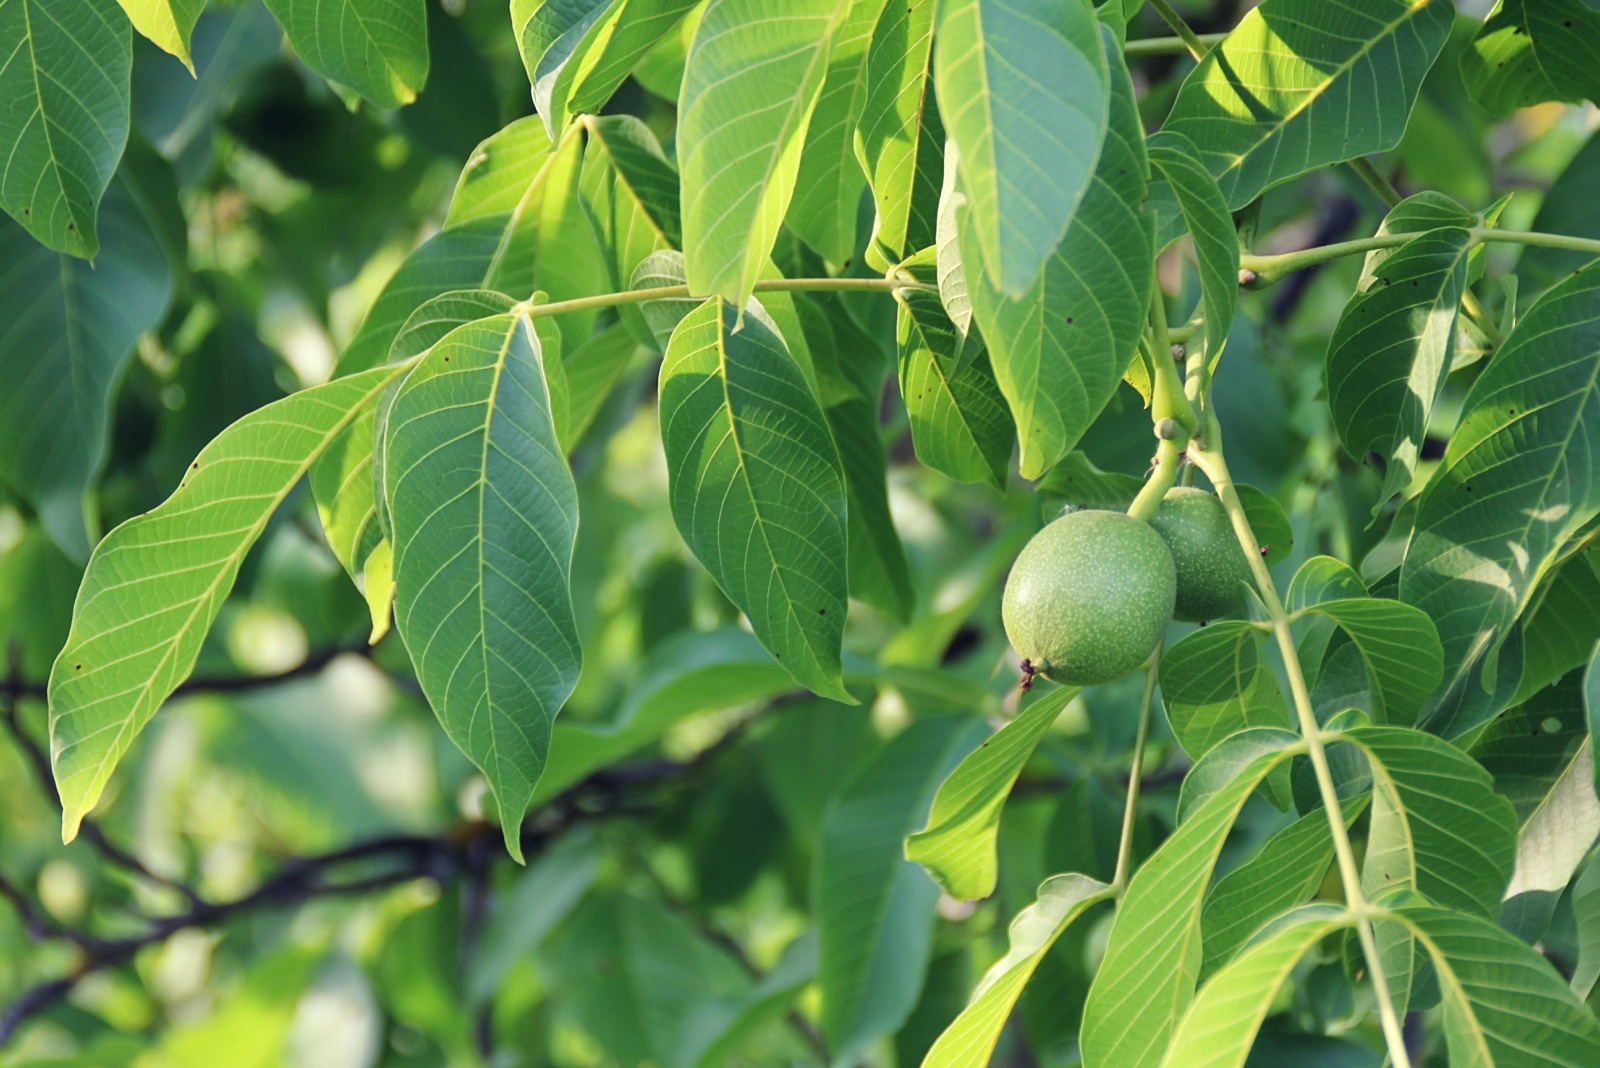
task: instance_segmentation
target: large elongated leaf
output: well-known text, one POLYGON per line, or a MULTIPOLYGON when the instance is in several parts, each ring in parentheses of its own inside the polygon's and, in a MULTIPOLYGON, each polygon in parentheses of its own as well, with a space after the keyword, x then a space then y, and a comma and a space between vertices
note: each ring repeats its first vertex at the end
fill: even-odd
POLYGON ((1384 469, 1383 497, 1404 489, 1413 478, 1432 407, 1450 368, 1455 346, 1457 317, 1466 283, 1468 254, 1473 244, 1469 230, 1447 227, 1421 235, 1384 260, 1378 273, 1347 305, 1329 343, 1326 368, 1328 399, 1334 422, 1347 451, 1359 460, 1375 454, 1384 469))
POLYGON ((672 514, 686 542, 731 600, 745 612, 758 638, 797 681, 823 696, 852 701, 840 680, 840 650, 847 606, 846 501, 842 469, 824 414, 781 338, 752 314, 738 331, 735 308, 715 298, 684 318, 673 334, 660 375, 660 425, 668 466, 672 514))
POLYGON ((1288 715, 1278 683, 1260 654, 1260 632, 1249 621, 1227 620, 1194 631, 1178 641, 1163 655, 1160 668, 1162 697, 1172 729, 1183 748, 1194 759, 1198 759, 1229 735, 1250 726, 1288 726, 1288 715))
POLYGON ((944 130, 937 110, 930 69, 936 0, 911 0, 907 3, 885 3, 873 32, 866 59, 866 93, 856 133, 854 149, 872 192, 877 215, 867 253, 868 263, 881 271, 935 242, 935 216, 942 177, 944 130))
POLYGON ((981 263, 992 286, 1007 297, 1025 297, 1061 240, 1092 183, 1107 128, 1112 80, 1093 10, 1085 0, 948 0, 940 5, 935 62, 938 97, 946 128, 958 148, 961 185, 969 200, 973 243, 966 257, 973 267, 981 263))
POLYGON ((807 130, 796 179, 794 197, 787 211, 786 224, 828 262, 843 265, 855 250, 857 211, 866 177, 855 155, 856 129, 869 90, 867 63, 868 46, 885 0, 851 0, 831 42, 823 86, 807 130))
POLYGON ((1589 267, 1549 292, 1531 308, 1473 385, 1443 463, 1421 497, 1414 531, 1400 572, 1400 599, 1421 609, 1436 622, 1444 652, 1444 684, 1431 700, 1437 727, 1455 735, 1470 729, 1499 710, 1480 701, 1458 712, 1458 705, 1495 689, 1499 643, 1570 536, 1600 512, 1600 439, 1587 432, 1600 417, 1600 270, 1589 267))
POLYGON ((1113 924, 1105 955, 1086 1002, 1080 1042, 1085 1068, 1141 1068, 1160 1065, 1181 1013, 1191 1001, 1201 960, 1201 902, 1223 843, 1240 807, 1265 776, 1303 746, 1297 737, 1279 729, 1257 728, 1239 733, 1213 749, 1193 768, 1185 782, 1178 828, 1132 877, 1113 924))
POLYGON ((1426 945, 1437 970, 1444 1008, 1444 1028, 1452 1064, 1482 1065, 1497 1068, 1580 1068, 1600 1062, 1600 1028, 1547 960, 1531 948, 1487 920, 1423 904, 1408 903, 1393 909, 1392 915, 1426 945))
POLYGON ((639 61, 694 5, 692 0, 512 0, 511 16, 518 47, 532 87, 534 104, 552 138, 558 137, 570 116, 598 111, 639 61))
POLYGON ((156 230, 141 205, 154 199, 124 169, 110 185, 100 217, 103 242, 93 266, 39 245, 19 225, 0 219, 0 364, 0 479, 34 506, 54 541, 79 562, 89 555, 90 541, 83 509, 83 494, 98 476, 104 458, 113 392, 139 335, 161 322, 173 293, 173 279, 156 230))
POLYGON ((436 344, 408 376, 394 402, 386 434, 385 490, 394 533, 395 619, 425 693, 451 739, 482 769, 495 795, 508 848, 520 861, 520 823, 546 762, 553 719, 576 683, 581 657, 569 586, 577 522, 577 492, 556 438, 537 336, 525 315, 502 315, 459 327, 436 344))
POLYGON ((849 1058, 900 1026, 914 1007, 928 961, 938 889, 920 868, 901 856, 901 839, 922 821, 938 783, 983 738, 983 723, 960 715, 917 720, 896 739, 837 796, 825 819, 814 870, 812 900, 820 937, 821 1024, 831 1049, 838 1058, 849 1058))
POLYGON ((1003 488, 1016 434, 985 351, 966 352, 967 342, 951 321, 937 294, 909 289, 898 294, 897 338, 899 349, 899 381, 918 458, 928 466, 961 482, 987 482, 1003 488))
POLYGON ((266 0, 267 6, 282 25, 297 55, 311 68, 332 81, 352 88, 379 108, 395 108, 413 101, 427 79, 429 60, 425 9, 422 0, 266 0))
POLYGON ((680 98, 678 154, 682 172, 684 245, 689 283, 695 294, 718 294, 742 305, 762 271, 790 201, 808 125, 823 84, 831 35, 846 4, 841 0, 712 0, 699 23, 687 61, 680 98))
POLYGON ((1242 1068, 1260 1026, 1278 992, 1299 960, 1321 939, 1353 921, 1339 905, 1313 904, 1294 910, 1275 921, 1270 929, 1209 981, 1197 994, 1173 1037, 1171 1048, 1162 1063, 1165 1068, 1242 1068))
POLYGON ((925 827, 905 840, 905 857, 922 865, 947 893, 958 899, 982 899, 993 892, 998 874, 997 846, 1001 811, 1015 781, 1045 733, 1078 690, 1068 686, 1035 701, 978 748, 940 785, 925 827))
POLYGON ((1199 149, 1232 209, 1243 207, 1269 186, 1322 166, 1394 147, 1399 142, 1424 77, 1447 39, 1454 11, 1451 3, 1410 0, 1375 0, 1357 5, 1332 4, 1317 0, 1269 0, 1247 14, 1184 81, 1164 128, 1187 136, 1199 149))
POLYGON ((1239 240, 1225 199, 1194 143, 1175 131, 1165 129, 1150 139, 1148 146, 1151 165, 1172 189, 1194 245, 1205 314, 1204 332, 1207 364, 1214 366, 1231 331, 1238 287, 1239 261, 1239 240))
POLYGON ((63 805, 63 835, 70 842, 132 740, 193 667, 203 639, 232 586, 243 558, 277 507, 317 457, 400 370, 385 368, 340 380, 278 400, 234 423, 199 454, 176 492, 154 510, 120 525, 96 547, 78 594, 71 633, 52 670, 49 691, 52 764, 63 805))
POLYGON ((132 34, 114 0, 5 0, 0 3, 0 142, 0 206, 47 247, 79 257, 93 257, 98 249, 97 211, 128 138, 132 34))
MULTIPOLYGON (((974 316, 988 345, 995 374, 1012 410, 1021 446, 1020 470, 1024 478, 1037 478, 1071 449, 1112 397, 1133 355, 1146 318, 1152 274, 1153 219, 1142 207, 1146 190, 1144 139, 1127 73, 1119 58, 1110 65, 1112 94, 1108 131, 1092 178, 1064 236, 1024 294, 1014 300, 990 283, 987 273, 977 269, 977 235, 971 231, 975 215, 970 204, 958 210, 961 253, 974 316)), ((1108 29, 1102 39, 1107 50, 1117 47, 1108 29)))
POLYGON ((1053 876, 1040 885, 1036 901, 1015 915, 1008 929, 1009 945, 1007 953, 986 973, 966 1007, 939 1037, 922 1062, 922 1068, 960 1068, 987 1063, 1014 1004, 1043 957, 1068 926, 1092 906, 1113 896, 1112 887, 1076 873, 1053 876))
POLYGON ((1500 0, 1461 57, 1461 75, 1471 97, 1494 115, 1501 118, 1520 108, 1551 100, 1575 103, 1600 98, 1600 14, 1578 0, 1500 0))

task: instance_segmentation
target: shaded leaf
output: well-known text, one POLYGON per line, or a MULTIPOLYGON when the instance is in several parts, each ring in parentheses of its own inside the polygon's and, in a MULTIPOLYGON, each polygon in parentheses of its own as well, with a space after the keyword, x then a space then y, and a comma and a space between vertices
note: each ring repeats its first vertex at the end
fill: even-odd
POLYGON ((876 209, 874 227, 867 253, 868 264, 882 271, 916 251, 934 245, 936 238, 935 218, 943 172, 944 129, 938 114, 930 71, 935 0, 911 0, 907 3, 884 3, 872 34, 866 58, 866 93, 854 138, 855 155, 871 189, 876 209))
POLYGON ((283 28, 296 53, 309 67, 330 80, 353 89, 379 108, 395 108, 413 101, 426 81, 429 64, 425 7, 421 0, 264 0, 283 28))
POLYGON ((1231 331, 1238 287, 1239 265, 1239 241, 1227 203, 1194 143, 1176 131, 1166 130, 1153 135, 1147 146, 1151 165, 1170 186, 1180 208, 1195 249, 1204 308, 1207 365, 1214 367, 1231 331))
POLYGON ((1600 97, 1600 14, 1578 0, 1500 0, 1461 57, 1461 74, 1470 97, 1498 118, 1518 109, 1547 101, 1578 103, 1600 97))
POLYGON ((1275 676, 1260 654, 1260 632, 1248 621, 1224 620, 1190 632, 1164 652, 1160 666, 1161 694, 1174 735, 1192 759, 1199 759, 1223 739, 1247 727, 1286 727, 1289 715, 1275 676))

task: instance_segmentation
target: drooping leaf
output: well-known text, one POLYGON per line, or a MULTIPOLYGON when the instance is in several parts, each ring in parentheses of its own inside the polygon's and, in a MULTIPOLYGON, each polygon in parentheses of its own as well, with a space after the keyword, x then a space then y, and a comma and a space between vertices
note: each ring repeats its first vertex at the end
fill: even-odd
POLYGON ((510 14, 517 44, 532 87, 534 105, 552 139, 558 138, 570 116, 598 112, 640 59, 663 37, 676 26, 694 2, 690 0, 513 0, 510 14))
POLYGON ((856 157, 872 191, 876 214, 866 260, 876 269, 884 270, 920 249, 934 245, 936 238, 935 218, 943 172, 944 129, 939 117, 930 73, 935 0, 911 0, 907 3, 884 3, 866 55, 866 92, 854 141, 856 157))
POLYGON ((843 471, 824 415, 783 340, 756 316, 747 315, 741 330, 734 307, 712 299, 683 319, 674 331, 661 369, 659 415, 668 468, 673 516, 687 544, 732 601, 746 613, 757 636, 796 680, 820 695, 851 702, 840 680, 840 651, 847 606, 846 501, 843 471))
POLYGON ((1040 885, 1035 902, 1019 912, 1008 927, 1009 945, 1007 953, 986 973, 965 1010, 943 1032, 922 1062, 922 1068, 957 1068, 986 1063, 1019 996, 1052 945, 1071 924, 1092 906, 1113 896, 1113 889, 1079 873, 1053 876, 1040 885))
POLYGON ((1499 710, 1480 701, 1460 707, 1496 687, 1499 645, 1570 535, 1600 513, 1600 442, 1581 431, 1600 416, 1600 270, 1586 269, 1546 294, 1526 314, 1474 383, 1444 460, 1422 495, 1413 534, 1400 572, 1400 599, 1421 609, 1437 623, 1444 652, 1444 683, 1430 700, 1435 728, 1453 735, 1468 731, 1499 710))
POLYGON ((134 28, 157 46, 181 60, 193 76, 195 70, 190 51, 190 37, 205 5, 205 0, 118 0, 134 28))
POLYGON ((52 764, 63 805, 63 837, 70 842, 133 739, 193 668, 202 642, 232 586, 243 558, 277 507, 317 457, 400 370, 386 368, 339 380, 277 401, 235 422, 199 454, 178 489, 161 506, 118 527, 96 547, 78 594, 71 633, 52 670, 49 692, 52 764))
POLYGON ((997 846, 1001 811, 1016 780, 1044 734, 1078 690, 1064 686, 1033 702, 965 759, 940 786, 924 828, 905 839, 905 857, 922 865, 946 893, 957 899, 977 900, 993 893, 998 874, 997 846))
POLYGON ((1238 287, 1239 263, 1239 242, 1227 203, 1194 143, 1177 131, 1163 130, 1150 139, 1147 148, 1152 166, 1174 193, 1194 245, 1205 313, 1205 344, 1207 364, 1214 367, 1231 330, 1238 287))
POLYGON ((1521 704, 1565 675, 1588 664, 1600 635, 1600 578, 1591 564, 1598 559, 1590 548, 1561 562, 1535 593, 1533 602, 1521 621, 1524 647, 1522 678, 1512 704, 1521 704))
POLYGON ((1160 1063, 1167 1068, 1241 1068, 1278 991, 1303 956, 1320 940, 1354 921, 1341 906, 1320 903, 1300 907, 1278 918, 1258 938, 1200 989, 1174 1034, 1171 1049, 1160 1063))
POLYGON ((386 435, 385 485, 394 537, 395 620, 426 694, 448 735, 484 773, 498 802, 508 850, 521 861, 520 823, 546 762, 553 719, 576 683, 581 657, 568 583, 577 525, 577 492, 557 441, 538 341, 529 319, 513 313, 461 326, 432 347, 407 377, 393 405, 386 435))
POLYGON ((1242 804, 1267 774, 1303 746, 1298 737, 1281 730, 1253 727, 1214 747, 1191 771, 1185 781, 1177 829, 1132 876, 1111 929, 1106 952, 1086 1002, 1080 1041, 1085 1068, 1141 1068, 1160 1064, 1183 1011, 1191 1001, 1202 958, 1201 902, 1223 843, 1242 804))
POLYGON ((1409 725, 1414 719, 1417 710, 1437 685, 1442 673, 1442 652, 1437 631, 1430 617, 1417 607, 1382 598, 1358 597, 1323 601, 1310 606, 1307 611, 1332 619, 1356 647, 1367 676, 1372 716, 1376 722, 1409 725))
POLYGON ((1065 234, 1025 294, 1013 300, 992 285, 985 271, 976 269, 971 205, 958 209, 960 245, 974 316, 988 347, 995 374, 1011 408, 1021 447, 1020 471, 1024 478, 1038 478, 1076 443, 1112 397, 1133 355, 1146 318, 1152 274, 1153 218, 1142 209, 1146 188, 1144 141, 1128 76, 1119 58, 1111 66, 1112 93, 1109 126, 1095 172, 1065 234))
POLYGON ((1247 727, 1286 727, 1289 715, 1278 684, 1260 651, 1260 633, 1253 624, 1240 620, 1224 620, 1187 634, 1164 653, 1160 664, 1162 698, 1175 736, 1191 758, 1197 760, 1225 738, 1247 727))
POLYGON ((0 167, 0 206, 38 240, 51 249, 89 259, 99 251, 97 211, 126 145, 129 128, 131 36, 123 14, 111 0, 8 0, 0 5, 0 37, 7 57, 0 65, 0 144, 4 162, 0 167))
POLYGON ((956 763, 982 741, 983 723, 961 715, 918 719, 885 748, 836 798, 824 822, 813 872, 812 904, 820 936, 821 1027, 835 1056, 848 1059, 882 1036, 899 1028, 915 1005, 931 946, 937 887, 917 865, 902 858, 902 839, 921 823, 937 787, 956 763))
POLYGON ((1423 79, 1445 43, 1453 17, 1452 4, 1378 0, 1352 8, 1310 0, 1269 0, 1248 13, 1185 80, 1164 127, 1194 141, 1232 209, 1242 208, 1270 186, 1325 165, 1392 148, 1399 142, 1423 79))
POLYGON ((1408 903, 1392 909, 1393 916, 1425 944, 1437 970, 1444 1009, 1444 1028, 1452 1064, 1492 1065, 1498 1068, 1581 1068, 1600 1060, 1600 1028, 1547 960, 1515 937, 1482 918, 1424 904, 1408 903))
POLYGON ((1326 370, 1329 407, 1344 447, 1359 460, 1375 454, 1384 468, 1383 498, 1405 489, 1414 476, 1432 408, 1452 364, 1460 305, 1467 278, 1467 258, 1474 241, 1468 229, 1448 228, 1424 233, 1384 260, 1375 278, 1348 303, 1329 343, 1326 370))
POLYGON ((1005 298, 1025 298, 1061 241, 1094 180, 1107 125, 1113 83, 1097 20, 1086 0, 951 0, 940 5, 935 47, 935 73, 941 117, 958 150, 960 184, 969 201, 971 243, 963 249, 972 275, 980 264, 992 288, 1005 298))
POLYGON ((828 48, 828 63, 822 89, 807 129, 795 182, 795 192, 785 219, 787 226, 828 262, 842 266, 855 251, 857 210, 866 178, 855 156, 856 131, 870 88, 867 65, 869 44, 885 0, 850 0, 828 48))
POLYGON ((712 0, 701 19, 688 58, 679 100, 678 155, 682 172, 684 245, 689 283, 695 294, 716 294, 743 306, 768 257, 791 198, 808 125, 824 82, 830 38, 846 4, 838 0, 712 0))
POLYGON ((967 341, 950 319, 938 295, 913 289, 898 293, 897 340, 899 348, 899 381, 918 458, 927 465, 961 482, 987 482, 1003 488, 1016 434, 985 351, 967 351, 967 341))
POLYGON ((1496 117, 1503 117, 1518 109, 1551 100, 1577 104, 1600 96, 1600 14, 1578 0, 1500 0, 1461 57, 1461 74, 1470 97, 1496 117))
POLYGON ((413 102, 428 77, 429 61, 426 14, 422 0, 265 0, 268 8, 278 20, 298 56, 312 69, 332 81, 351 88, 379 108, 394 108, 413 102))
POLYGON ((0 259, 5 265, 0 294, 0 376, 0 479, 36 508, 49 534, 68 555, 80 561, 88 556, 91 540, 84 513, 84 493, 99 476, 106 449, 114 389, 140 334, 160 323, 172 298, 174 280, 155 227, 144 206, 153 201, 124 170, 111 182, 100 215, 102 243, 93 265, 47 249, 9 220, 0 220, 0 259))

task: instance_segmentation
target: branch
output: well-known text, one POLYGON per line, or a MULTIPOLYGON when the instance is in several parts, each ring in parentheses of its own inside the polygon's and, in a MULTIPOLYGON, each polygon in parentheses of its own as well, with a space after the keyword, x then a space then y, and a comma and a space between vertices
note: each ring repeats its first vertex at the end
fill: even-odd
MULTIPOLYGON (((1416 237, 1415 233, 1388 233, 1366 238, 1318 246, 1279 255, 1241 255, 1241 277, 1249 288, 1259 288, 1276 282, 1298 270, 1345 256, 1404 245, 1416 237)), ((1574 251, 1600 257, 1600 240, 1536 232, 1477 227, 1471 231, 1476 243, 1509 243, 1574 251)))

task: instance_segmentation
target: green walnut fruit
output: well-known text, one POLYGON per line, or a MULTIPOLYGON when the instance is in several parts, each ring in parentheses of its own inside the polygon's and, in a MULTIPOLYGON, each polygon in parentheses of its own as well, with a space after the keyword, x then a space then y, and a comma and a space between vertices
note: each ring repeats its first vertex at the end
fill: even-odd
POLYGON ((1138 668, 1162 640, 1173 613, 1176 583, 1175 566, 1163 540, 1148 524, 1120 512, 1091 510, 1069 513, 1043 528, 1020 552, 1005 587, 1002 614, 1007 636, 1033 672, 1065 685, 1086 686, 1115 680, 1138 668))
POLYGON ((1176 567, 1177 588, 1174 618, 1187 622, 1202 622, 1230 615, 1243 607, 1242 584, 1251 580, 1250 568, 1221 502, 1214 494, 1194 487, 1175 487, 1166 494, 1150 524, 1165 542, 1176 567))

